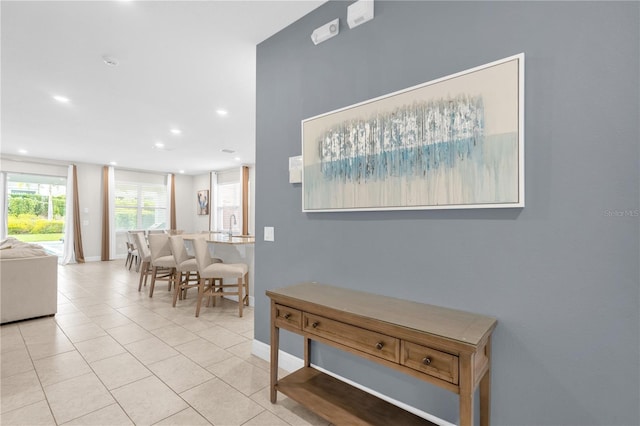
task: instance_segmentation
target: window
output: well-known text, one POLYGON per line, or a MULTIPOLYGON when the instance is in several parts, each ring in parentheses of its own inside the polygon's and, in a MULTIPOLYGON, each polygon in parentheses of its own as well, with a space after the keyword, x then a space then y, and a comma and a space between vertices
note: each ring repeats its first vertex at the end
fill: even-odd
POLYGON ((168 193, 166 179, 166 175, 119 170, 115 170, 112 196, 113 208, 111 220, 111 258, 124 257, 127 253, 128 230, 168 229, 168 193))
POLYGON ((250 195, 250 180, 249 175, 250 171, 248 166, 243 166, 239 168, 218 172, 212 172, 211 177, 211 186, 213 190, 210 229, 220 231, 229 232, 230 225, 234 234, 249 234, 253 228, 249 211, 251 207, 249 203, 250 195))
POLYGON ((236 169, 232 171, 218 173, 217 178, 216 220, 217 218, 216 229, 228 231, 230 226, 235 234, 241 233, 242 225, 242 188, 240 180, 240 175, 236 169), (232 215, 236 218, 234 222, 232 215))
POLYGON ((165 229, 167 226, 167 190, 166 185, 153 184, 147 183, 115 182, 115 225, 116 231, 124 231, 138 229, 165 229))

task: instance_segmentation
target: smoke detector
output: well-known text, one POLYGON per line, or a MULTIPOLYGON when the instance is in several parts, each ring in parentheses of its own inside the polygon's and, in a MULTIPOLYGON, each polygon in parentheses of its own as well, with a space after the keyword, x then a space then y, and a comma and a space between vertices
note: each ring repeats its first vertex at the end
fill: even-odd
POLYGON ((117 59, 113 57, 107 55, 103 55, 102 58, 104 63, 109 66, 117 66, 119 63, 117 59))

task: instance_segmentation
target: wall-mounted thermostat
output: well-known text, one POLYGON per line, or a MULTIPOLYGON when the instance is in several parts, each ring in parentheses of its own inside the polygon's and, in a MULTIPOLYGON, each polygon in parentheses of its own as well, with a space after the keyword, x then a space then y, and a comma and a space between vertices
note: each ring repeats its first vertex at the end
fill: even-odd
POLYGON ((289 157, 289 183, 302 183, 302 156, 296 156, 294 157, 289 157))

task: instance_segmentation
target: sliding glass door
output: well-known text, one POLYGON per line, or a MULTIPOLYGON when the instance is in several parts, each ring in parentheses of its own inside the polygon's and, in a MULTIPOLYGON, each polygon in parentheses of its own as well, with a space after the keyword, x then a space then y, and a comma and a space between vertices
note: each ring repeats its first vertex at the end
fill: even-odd
POLYGON ((63 252, 63 243, 66 208, 66 177, 16 173, 6 173, 7 225, 8 236, 27 242, 32 242, 42 245, 48 252, 61 256, 63 252))

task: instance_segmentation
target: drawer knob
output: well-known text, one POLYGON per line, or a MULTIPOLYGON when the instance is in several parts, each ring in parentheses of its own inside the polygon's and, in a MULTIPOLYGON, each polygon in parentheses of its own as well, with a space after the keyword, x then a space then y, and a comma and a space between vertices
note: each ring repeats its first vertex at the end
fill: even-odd
POLYGON ((384 347, 384 343, 382 342, 377 342, 376 345, 376 349, 380 350, 384 347))
POLYGON ((319 322, 315 321, 317 322, 313 322, 312 325, 313 328, 317 328, 317 327, 319 324, 319 322))
POLYGON ((284 319, 288 319, 292 316, 291 315, 290 313, 286 313, 284 316, 284 319))
POLYGON ((423 357, 422 363, 425 365, 430 365, 432 361, 431 358, 427 357, 425 357, 424 359, 423 357))

